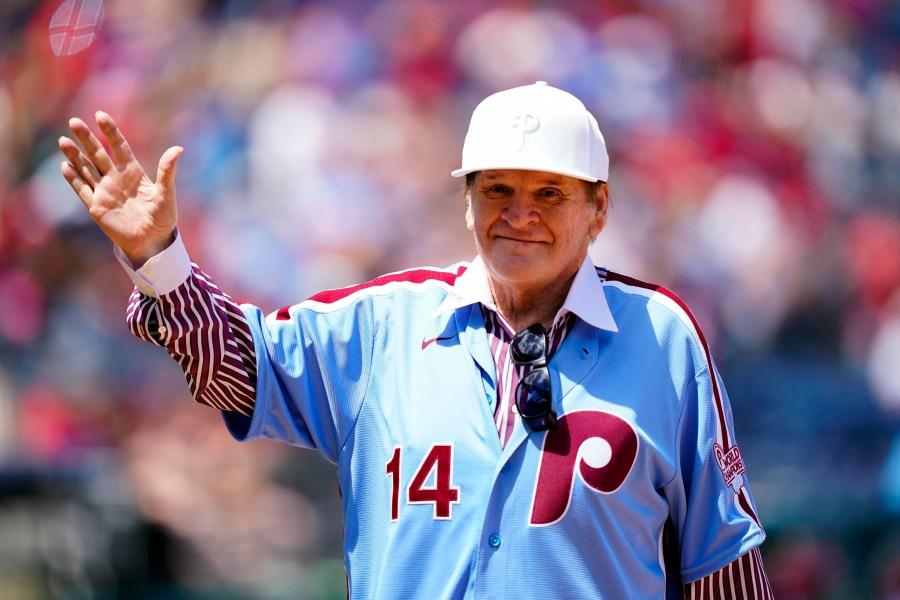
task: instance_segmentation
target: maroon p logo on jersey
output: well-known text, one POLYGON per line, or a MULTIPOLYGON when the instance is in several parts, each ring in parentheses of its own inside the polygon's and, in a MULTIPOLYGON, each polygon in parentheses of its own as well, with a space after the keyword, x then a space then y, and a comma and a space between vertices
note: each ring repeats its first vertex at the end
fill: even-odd
POLYGON ((556 522, 564 516, 570 504, 577 471, 584 483, 595 491, 606 494, 614 492, 622 485, 633 466, 637 456, 638 446, 638 436, 632 426, 619 416, 606 412, 591 410, 570 412, 560 417, 557 428, 547 431, 539 465, 532 505, 530 525, 537 526, 549 525, 556 522))

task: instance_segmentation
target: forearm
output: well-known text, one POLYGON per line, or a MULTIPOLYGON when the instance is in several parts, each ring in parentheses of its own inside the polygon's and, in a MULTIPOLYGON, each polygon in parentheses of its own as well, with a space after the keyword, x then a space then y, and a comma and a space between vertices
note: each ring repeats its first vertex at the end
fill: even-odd
POLYGON ((147 267, 135 272, 126 261, 119 257, 136 286, 128 305, 127 322, 132 333, 139 338, 163 347, 182 368, 192 394, 197 401, 215 408, 251 415, 255 403, 256 355, 249 327, 241 309, 228 295, 221 292, 210 278, 196 265, 190 263, 179 239, 176 247, 167 251, 147 267))
POLYGON ((132 295, 128 310, 128 325, 133 334, 142 339, 163 346, 173 359, 181 366, 192 394, 197 401, 222 410, 230 410, 251 416, 255 401, 256 357, 250 332, 242 312, 231 298, 221 293, 195 265, 194 270, 182 286, 157 299, 144 295, 137 288, 132 295))

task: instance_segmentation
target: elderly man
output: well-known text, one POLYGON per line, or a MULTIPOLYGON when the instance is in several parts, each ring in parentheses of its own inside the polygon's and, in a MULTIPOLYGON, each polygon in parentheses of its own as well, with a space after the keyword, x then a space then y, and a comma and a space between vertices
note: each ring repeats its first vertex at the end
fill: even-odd
POLYGON ((596 121, 577 98, 542 82, 492 94, 475 109, 464 145, 462 167, 451 174, 466 178, 466 224, 474 235, 477 258, 445 269, 410 269, 347 288, 323 292, 266 316, 255 306, 235 304, 188 258, 176 227, 175 172, 181 147, 170 148, 161 158, 155 184, 143 171, 110 116, 96 114, 111 155, 81 119, 69 121, 75 139, 61 138, 62 173, 116 248, 116 254, 135 285, 127 317, 134 335, 165 348, 181 366, 196 400, 221 410, 228 428, 237 439, 267 438, 317 450, 337 464, 344 510, 346 569, 352 598, 771 598, 758 549, 764 538, 734 437, 728 400, 696 320, 672 292, 592 265, 587 247, 605 226, 609 199, 607 150, 596 121))

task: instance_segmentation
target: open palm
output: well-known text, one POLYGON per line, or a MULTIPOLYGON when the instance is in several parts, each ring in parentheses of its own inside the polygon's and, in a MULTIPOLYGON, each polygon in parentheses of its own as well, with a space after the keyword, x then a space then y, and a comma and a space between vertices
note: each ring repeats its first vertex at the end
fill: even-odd
POLYGON ((59 139, 59 147, 68 160, 61 165, 62 174, 87 208, 91 216, 105 234, 120 247, 136 268, 171 244, 177 222, 177 209, 175 185, 177 161, 183 150, 181 147, 170 147, 160 158, 156 182, 151 180, 134 156, 126 140, 111 117, 99 111, 96 115, 97 123, 110 148, 109 154, 87 125, 79 118, 69 120, 69 127, 82 148, 65 135, 59 139))

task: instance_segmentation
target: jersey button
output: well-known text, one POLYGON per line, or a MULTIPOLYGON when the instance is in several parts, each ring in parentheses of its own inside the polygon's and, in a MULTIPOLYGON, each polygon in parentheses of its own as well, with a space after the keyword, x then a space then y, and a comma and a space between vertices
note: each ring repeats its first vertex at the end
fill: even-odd
POLYGON ((496 533, 491 533, 488 539, 488 542, 491 547, 497 549, 501 544, 501 540, 500 536, 496 533))

